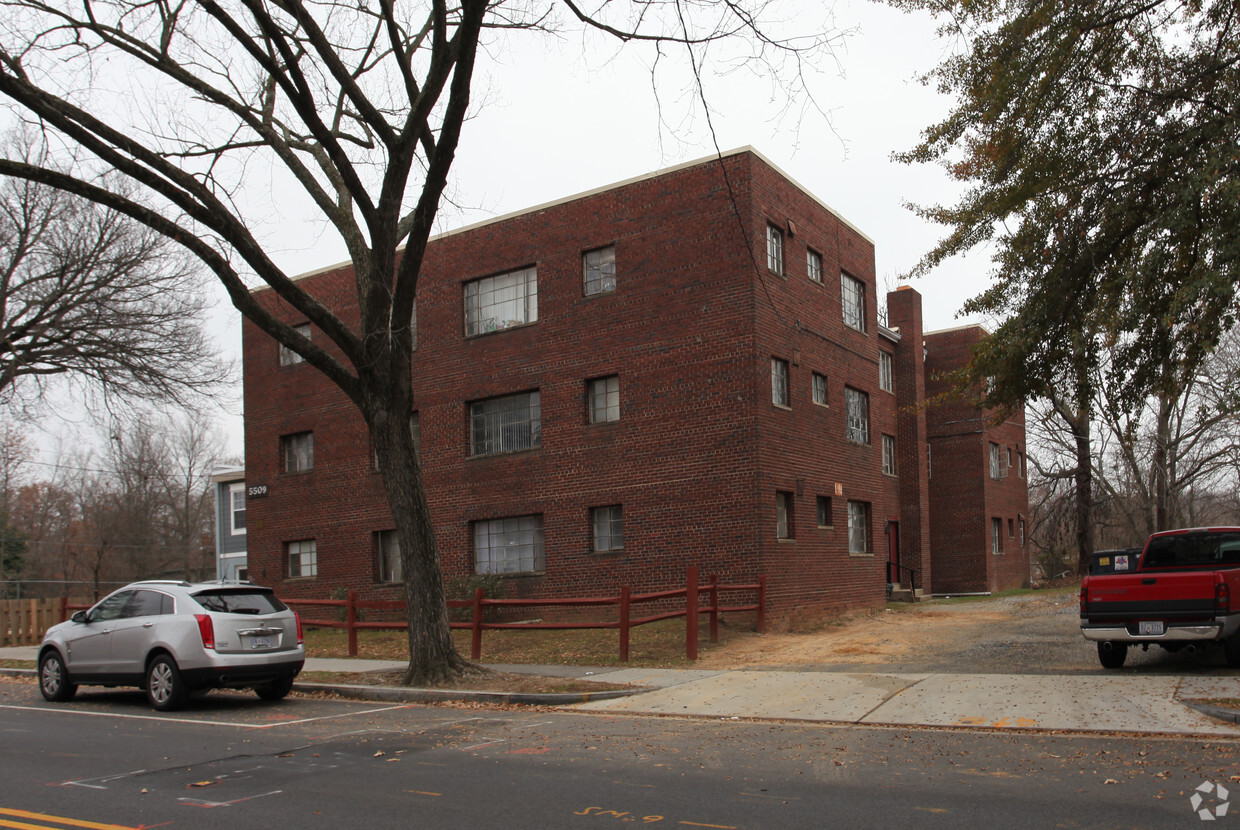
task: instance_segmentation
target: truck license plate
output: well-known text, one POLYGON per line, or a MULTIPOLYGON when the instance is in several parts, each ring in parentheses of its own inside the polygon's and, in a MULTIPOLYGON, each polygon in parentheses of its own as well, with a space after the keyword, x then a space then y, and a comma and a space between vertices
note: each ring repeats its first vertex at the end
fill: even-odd
POLYGON ((1160 636, 1164 634, 1164 621, 1139 621, 1139 634, 1143 635, 1160 636))
MULTIPOLYGON (((268 635, 261 637, 255 637, 251 638, 251 649, 265 649, 271 647, 271 639, 268 635)), ((1147 623, 1142 623, 1143 627, 1147 623)))

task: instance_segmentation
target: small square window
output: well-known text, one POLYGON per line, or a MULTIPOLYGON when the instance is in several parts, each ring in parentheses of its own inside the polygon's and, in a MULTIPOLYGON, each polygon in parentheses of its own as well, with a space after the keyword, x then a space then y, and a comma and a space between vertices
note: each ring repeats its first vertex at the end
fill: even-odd
POLYGON ((823 283, 822 268, 822 259, 820 254, 811 249, 807 249, 807 276, 812 280, 819 283, 823 283))
POLYGON ((314 463, 314 445, 312 432, 302 432, 281 437, 281 450, 284 461, 285 472, 301 472, 313 469, 314 463))
MULTIPOLYGON (((304 358, 298 353, 283 344, 280 344, 279 351, 279 361, 281 366, 298 364, 304 362, 304 358)), ((307 339, 311 339, 311 327, 309 323, 303 323, 293 327, 294 331, 301 335, 307 339)))
POLYGON ((827 377, 819 373, 815 372, 812 376, 812 399, 814 403, 824 406, 828 406, 828 390, 827 377))
POLYGON ((595 379, 588 382, 589 400, 589 413, 590 423, 606 423, 620 420, 619 376, 610 376, 603 378, 595 379))
POLYGON ((794 501, 793 494, 789 492, 776 492, 776 539, 789 539, 794 538, 794 501))
POLYGON ((396 530, 386 530, 375 533, 377 558, 376 569, 378 581, 382 583, 398 583, 402 581, 402 569, 399 540, 396 530))
POLYGON ((828 528, 833 527, 833 513, 832 498, 827 496, 817 496, 817 523, 820 528, 828 528))
POLYGON ((767 243, 768 265, 769 270, 780 275, 784 274, 783 234, 781 230, 773 225, 767 225, 767 243))
POLYGON ((304 578, 317 576, 317 556, 316 541, 312 539, 288 542, 286 546, 289 578, 304 578))
POLYGON ((896 465, 895 437, 888 435, 882 435, 882 471, 885 475, 896 476, 896 465))
POLYGON ((583 256, 583 272, 584 292, 585 296, 615 291, 616 283, 615 249, 613 245, 603 248, 587 252, 583 256))
POLYGON ((594 539, 593 548, 595 552, 611 552, 623 550, 623 509, 621 505, 592 508, 593 535, 594 539))
POLYGON ((882 390, 894 393, 893 362, 893 358, 891 354, 880 350, 879 355, 879 386, 882 390))
POLYGON ((771 364, 772 403, 778 406, 790 407, 789 384, 789 366, 787 361, 772 357, 771 364))

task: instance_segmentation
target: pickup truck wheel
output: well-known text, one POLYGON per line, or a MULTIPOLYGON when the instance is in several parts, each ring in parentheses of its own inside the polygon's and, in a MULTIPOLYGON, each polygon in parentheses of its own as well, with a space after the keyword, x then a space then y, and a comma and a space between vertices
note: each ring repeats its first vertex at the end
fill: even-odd
POLYGON ((1108 641, 1097 643, 1099 661, 1104 668, 1111 669, 1117 669, 1122 667, 1125 661, 1128 648, 1128 643, 1108 641))
POLYGON ((1240 668, 1240 632, 1226 639, 1223 643, 1224 652, 1227 666, 1231 668, 1240 668))

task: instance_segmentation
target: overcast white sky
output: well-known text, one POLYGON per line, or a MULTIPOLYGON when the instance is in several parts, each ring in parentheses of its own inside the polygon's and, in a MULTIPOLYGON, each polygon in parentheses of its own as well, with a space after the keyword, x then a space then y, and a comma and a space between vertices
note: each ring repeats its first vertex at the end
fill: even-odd
MULTIPOLYGON (((838 65, 825 65, 811 83, 819 104, 830 111, 830 123, 815 114, 778 119, 769 84, 744 72, 704 78, 719 149, 752 146, 874 240, 880 294, 935 242, 939 233, 903 206, 905 201, 950 201, 956 189, 937 167, 913 168, 890 161, 891 153, 912 147, 920 131, 945 113, 947 101, 915 79, 946 55, 929 17, 905 14, 866 0, 841 0, 829 9, 819 0, 780 0, 792 4, 788 25, 856 29, 837 50, 838 65)), ((659 88, 664 124, 660 122, 645 55, 630 46, 620 50, 581 33, 559 39, 525 34, 494 44, 480 63, 474 100, 475 117, 468 124, 454 166, 450 204, 441 212, 440 231, 568 196, 715 153, 715 145, 700 108, 683 88, 685 75, 663 74, 659 88)), ((264 236, 278 263, 291 273, 302 273, 345 259, 344 248, 321 227, 300 220, 298 199, 260 176, 246 181, 256 192, 247 195, 271 217, 264 236)), ((946 328, 967 322, 955 316, 963 301, 984 289, 988 262, 976 255, 912 284, 923 294, 927 329, 946 328)), ((221 292, 212 327, 226 352, 240 355, 240 319, 221 292)), ((239 394, 226 421, 230 454, 240 456, 243 448, 239 394)))

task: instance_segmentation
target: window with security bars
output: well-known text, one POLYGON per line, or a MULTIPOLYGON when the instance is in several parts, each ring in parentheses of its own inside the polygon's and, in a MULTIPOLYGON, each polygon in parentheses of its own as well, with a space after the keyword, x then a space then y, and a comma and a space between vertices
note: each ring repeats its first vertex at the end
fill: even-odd
POLYGON ((849 552, 855 554, 869 553, 869 539, 870 507, 869 503, 858 501, 848 501, 849 552))
POLYGON ((869 435, 868 408, 868 394, 850 387, 845 387, 846 417, 846 434, 849 441, 862 444, 868 444, 870 440, 869 435))
POLYGON ((281 450, 284 462, 284 468, 286 472, 300 472, 312 469, 314 465, 314 445, 312 432, 302 432, 281 437, 281 450))
POLYGON ((841 274, 841 293, 843 317, 845 324, 854 329, 862 332, 866 331, 865 320, 866 313, 864 283, 846 274, 841 274))
POLYGON ((595 552, 609 552, 623 550, 623 509, 621 505, 592 508, 593 535, 594 539, 593 548, 595 552))
POLYGON ((533 449, 541 446, 541 423, 540 392, 534 391, 470 403, 471 435, 471 456, 482 456, 533 449))
POLYGON ((376 567, 376 575, 379 583, 398 583, 402 581, 402 574, 399 539, 396 530, 386 530, 375 533, 377 558, 376 567))
POLYGON ((539 573, 545 570, 543 515, 528 515, 473 522, 475 571, 479 574, 539 573))
POLYGON ((895 438, 889 435, 882 435, 882 472, 886 475, 893 476, 897 475, 896 468, 895 438))
POLYGON ((772 403, 776 405, 786 407, 790 406, 789 387, 789 366, 787 361, 772 357, 771 364, 772 403))
POLYGON ((477 335, 535 322, 537 318, 537 275, 535 266, 472 281, 464 285, 465 322, 466 336, 477 335))
POLYGON ((893 358, 891 354, 884 351, 879 351, 879 386, 882 390, 894 393, 893 358))
POLYGON ((768 225, 766 239, 767 243, 768 269, 777 274, 784 275, 783 233, 780 229, 772 225, 768 225))
POLYGON ((620 400, 619 379, 617 375, 592 380, 588 382, 590 412, 590 423, 601 423, 614 422, 620 420, 620 400))
POLYGON ((588 252, 583 255, 583 270, 584 292, 585 296, 614 291, 616 288, 616 274, 615 251, 614 245, 588 252))
POLYGON ((313 577, 317 575, 317 554, 316 541, 312 539, 287 542, 286 547, 289 578, 298 578, 313 577))
POLYGON ((812 280, 819 283, 823 283, 822 268, 822 256, 812 249, 807 249, 807 276, 812 280))

